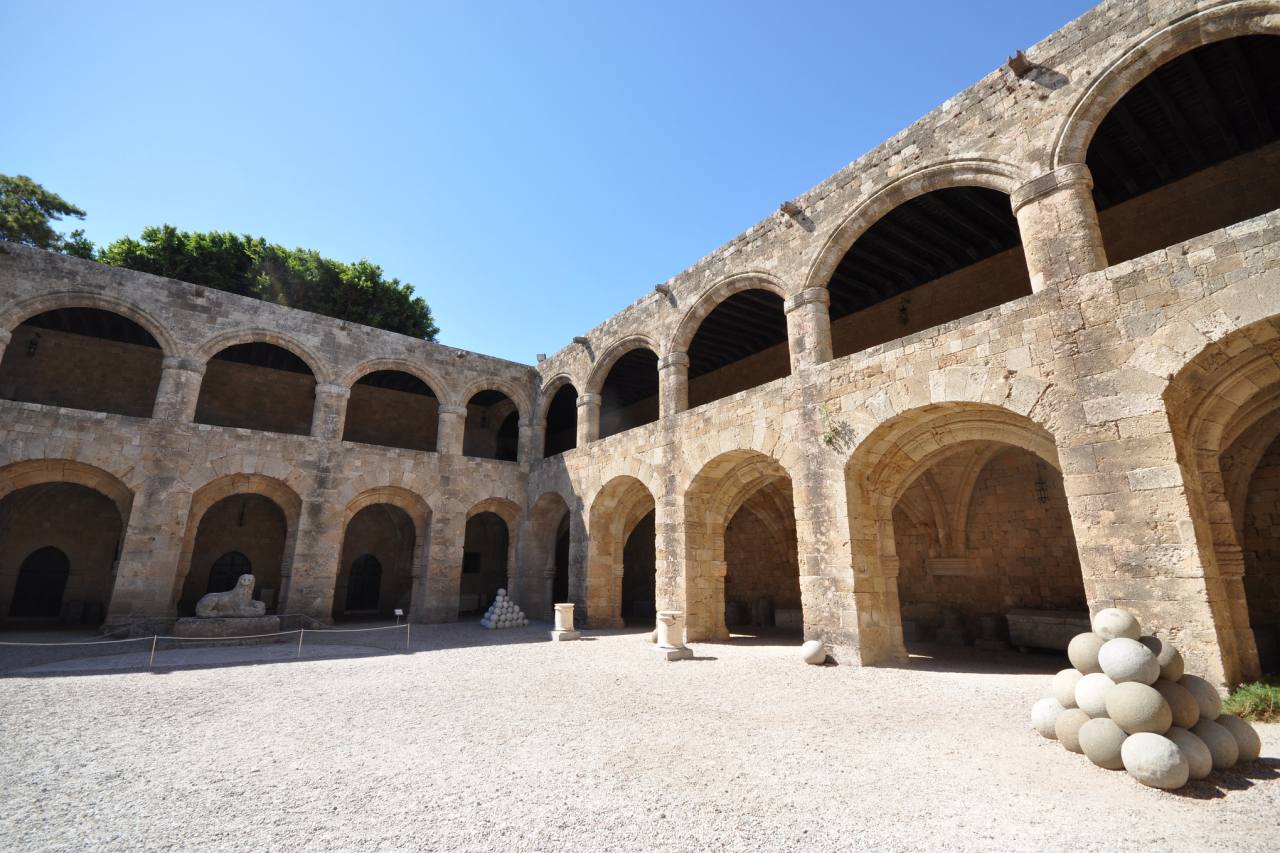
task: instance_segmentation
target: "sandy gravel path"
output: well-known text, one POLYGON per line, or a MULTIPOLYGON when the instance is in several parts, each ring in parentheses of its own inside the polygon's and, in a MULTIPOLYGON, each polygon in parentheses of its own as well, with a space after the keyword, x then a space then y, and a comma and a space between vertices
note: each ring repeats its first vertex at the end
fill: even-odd
POLYGON ((765 850, 910 849, 1275 850, 1280 838, 1280 726, 1263 727, 1265 761, 1173 794, 1143 788, 1122 774, 1102 771, 1031 732, 1027 712, 1050 678, 1014 665, 954 671, 803 666, 793 647, 746 642, 696 645, 699 660, 662 665, 637 633, 602 634, 587 643, 546 643, 545 625, 497 633, 461 624, 415 628, 414 654, 279 662, 173 671, 0 679, 0 770, 4 791, 0 844, 4 850, 161 849, 765 850))

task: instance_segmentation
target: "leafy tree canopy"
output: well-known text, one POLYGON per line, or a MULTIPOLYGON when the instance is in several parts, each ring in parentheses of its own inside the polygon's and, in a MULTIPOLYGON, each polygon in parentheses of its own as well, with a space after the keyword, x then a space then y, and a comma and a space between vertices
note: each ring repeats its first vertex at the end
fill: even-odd
POLYGON ((0 174, 0 239, 38 248, 59 251, 85 258, 92 258, 94 245, 85 238, 83 230, 78 229, 65 236, 54 229, 52 223, 66 216, 83 219, 85 212, 26 176, 11 176, 0 174))

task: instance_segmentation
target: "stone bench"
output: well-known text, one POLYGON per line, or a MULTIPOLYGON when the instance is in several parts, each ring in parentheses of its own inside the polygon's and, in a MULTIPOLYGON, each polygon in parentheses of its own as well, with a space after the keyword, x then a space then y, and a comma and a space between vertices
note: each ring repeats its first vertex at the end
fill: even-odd
POLYGON ((1038 648, 1065 651, 1071 639, 1078 634, 1092 630, 1088 611, 1017 609, 1008 612, 1006 616, 1009 630, 1009 640, 1012 645, 1021 649, 1038 648))

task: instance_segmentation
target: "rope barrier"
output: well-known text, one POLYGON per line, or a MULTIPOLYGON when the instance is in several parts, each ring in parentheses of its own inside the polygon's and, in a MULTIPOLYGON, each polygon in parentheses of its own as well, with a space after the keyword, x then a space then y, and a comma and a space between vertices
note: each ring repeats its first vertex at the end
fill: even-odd
POLYGON ((54 643, 30 642, 0 642, 0 646, 27 647, 55 647, 101 645, 119 643, 136 642, 149 639, 145 637, 110 640, 78 641, 54 643))

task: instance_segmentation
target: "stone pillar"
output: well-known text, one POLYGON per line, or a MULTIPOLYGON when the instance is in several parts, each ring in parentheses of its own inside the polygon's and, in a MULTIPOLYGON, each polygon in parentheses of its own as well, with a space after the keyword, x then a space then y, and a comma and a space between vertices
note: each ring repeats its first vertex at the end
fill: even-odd
POLYGON ((1104 269, 1107 262, 1096 210, 1091 193, 1093 180, 1085 164, 1069 164, 1042 175, 1015 189, 1011 195, 1013 211, 1018 221, 1033 292, 1039 292, 1048 286, 1069 281, 1084 274, 1104 269))
POLYGON ((12 333, 8 330, 0 329, 0 361, 2 361, 4 356, 7 352, 7 348, 12 338, 12 333))
MULTIPOLYGON (((535 460, 544 458, 546 434, 546 418, 542 417, 533 422, 529 427, 530 433, 527 453, 520 458, 524 461, 531 462, 535 460)), ((522 434, 522 453, 524 438, 522 434)), ((523 434, 524 427, 522 423, 521 430, 523 434)))
POLYGON ((692 651, 684 643, 684 613, 680 611, 661 610, 656 615, 656 637, 655 650, 662 659, 669 661, 692 658, 692 651))
POLYGON ((1239 668, 1238 680, 1245 682, 1257 681, 1262 675, 1256 642, 1249 620, 1247 596, 1244 584, 1245 564, 1242 549, 1238 546, 1217 545, 1215 549, 1217 571, 1221 585, 1222 611, 1228 615, 1228 621, 1233 634, 1239 668))
POLYGON ((600 420, 601 396, 593 393, 580 393, 577 399, 577 447, 581 448, 599 438, 600 420))
POLYGON ((825 287, 816 287, 804 290, 787 298, 784 305, 787 321, 791 370, 796 372, 806 367, 830 361, 832 357, 832 344, 829 311, 830 296, 825 287))
POLYGON ((415 598, 413 612, 419 615, 415 621, 432 623, 455 622, 458 618, 461 572, 464 547, 466 518, 465 513, 446 509, 434 512, 432 520, 432 544, 427 573, 427 582, 420 591, 416 585, 414 591, 415 598))
POLYGON ((292 554, 286 554, 282 575, 283 600, 280 613, 302 614, 323 622, 331 622, 335 590, 344 535, 344 510, 325 489, 320 489, 304 499, 292 554))
POLYGON ((528 463, 534 459, 541 458, 542 447, 539 443, 535 448, 535 437, 540 433, 532 425, 527 423, 522 418, 518 425, 517 462, 528 463))
POLYGON ((465 406, 440 404, 438 408, 438 425, 437 452, 443 455, 461 455, 463 451, 463 443, 467 410, 465 406))
POLYGON ((312 424, 310 432, 311 436, 327 441, 340 441, 345 425, 346 406, 350 395, 350 389, 343 386, 331 384, 317 384, 315 390, 315 399, 312 424))
MULTIPOLYGON (((191 503, 191 494, 165 461, 161 461, 146 478, 134 498, 125 527, 110 600, 104 625, 107 629, 122 626, 147 618, 176 616, 173 606, 176 579, 191 503)), ((172 458, 160 447, 161 458, 172 458)))
POLYGON ((688 380, 689 356, 684 352, 675 351, 661 357, 658 362, 660 393, 659 391, 660 417, 667 418, 684 411, 688 409, 688 380))
POLYGON ((194 419, 205 368, 205 364, 194 360, 171 357, 164 357, 162 365, 162 371, 152 413, 154 419, 191 423, 194 419))

